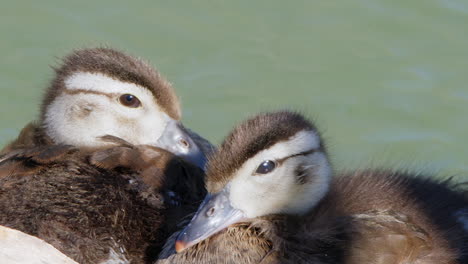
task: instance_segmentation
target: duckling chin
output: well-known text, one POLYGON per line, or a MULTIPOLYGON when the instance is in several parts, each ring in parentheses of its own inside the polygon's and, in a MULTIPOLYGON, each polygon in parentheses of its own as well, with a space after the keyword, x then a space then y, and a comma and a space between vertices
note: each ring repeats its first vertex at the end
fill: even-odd
POLYGON ((135 145, 145 144, 163 148, 190 161, 201 168, 204 167, 206 153, 211 151, 211 146, 208 142, 186 128, 180 123, 181 113, 179 101, 170 83, 165 80, 161 75, 146 62, 109 48, 95 48, 75 51, 63 59, 63 63, 56 70, 56 74, 45 94, 42 103, 39 121, 32 123, 25 127, 18 138, 3 149, 0 153, 4 154, 14 149, 53 144, 66 144, 78 147, 99 147, 106 144, 99 137, 110 135, 121 138, 135 145))
POLYGON ((175 254, 166 248, 158 263, 369 263, 465 263, 468 259, 468 232, 460 221, 460 212, 466 212, 468 205, 467 190, 459 190, 451 183, 404 172, 371 170, 343 173, 334 178, 323 142, 314 125, 297 113, 277 112, 259 115, 242 123, 234 129, 210 158, 207 167, 206 185, 209 193, 191 221, 177 236, 173 236, 166 245, 174 247, 179 254, 175 254), (266 242, 251 243, 254 238, 266 242), (231 252, 220 256, 217 252, 231 252))

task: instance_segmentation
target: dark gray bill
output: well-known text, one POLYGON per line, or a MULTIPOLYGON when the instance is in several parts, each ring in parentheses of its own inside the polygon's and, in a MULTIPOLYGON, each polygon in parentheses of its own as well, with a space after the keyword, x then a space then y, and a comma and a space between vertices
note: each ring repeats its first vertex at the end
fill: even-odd
POLYGON ((206 162, 206 157, 202 150, 195 142, 180 122, 174 120, 170 120, 158 141, 156 146, 167 150, 177 155, 194 164, 203 170, 206 162))
POLYGON ((231 225, 242 221, 246 219, 243 212, 232 207, 229 198, 229 188, 227 187, 220 192, 212 195, 208 193, 197 212, 191 221, 182 231, 178 236, 175 243, 175 248, 178 253, 189 247, 194 245, 231 225))

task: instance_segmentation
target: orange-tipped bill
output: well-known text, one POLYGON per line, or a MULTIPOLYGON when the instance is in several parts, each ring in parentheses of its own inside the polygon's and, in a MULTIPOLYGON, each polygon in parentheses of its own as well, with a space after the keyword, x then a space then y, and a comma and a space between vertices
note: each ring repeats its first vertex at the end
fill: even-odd
POLYGON ((229 198, 229 192, 228 188, 224 188, 221 192, 213 195, 208 194, 195 215, 191 221, 178 236, 175 243, 175 248, 178 253, 206 239, 220 231, 230 226, 230 225, 244 221, 246 218, 243 212, 231 206, 229 198))

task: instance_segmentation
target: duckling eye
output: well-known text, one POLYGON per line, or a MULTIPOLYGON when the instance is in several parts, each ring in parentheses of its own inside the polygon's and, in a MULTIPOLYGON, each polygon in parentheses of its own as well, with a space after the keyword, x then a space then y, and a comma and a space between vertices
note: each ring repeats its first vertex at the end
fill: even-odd
POLYGON ((140 106, 141 104, 140 100, 135 96, 131 94, 124 94, 120 96, 119 100, 121 104, 127 107, 136 108, 140 106))
POLYGON ((267 161, 263 161, 258 167, 255 173, 258 174, 267 174, 274 170, 276 166, 276 164, 275 162, 270 160, 265 160, 267 161))

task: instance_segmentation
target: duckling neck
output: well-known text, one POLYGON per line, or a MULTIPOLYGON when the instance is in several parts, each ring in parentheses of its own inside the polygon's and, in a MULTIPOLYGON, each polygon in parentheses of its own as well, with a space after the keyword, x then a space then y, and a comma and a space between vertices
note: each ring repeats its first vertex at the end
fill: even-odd
POLYGON ((304 263, 304 259, 311 261, 305 263, 342 263, 344 259, 344 254, 346 246, 346 241, 349 241, 349 220, 346 216, 327 206, 328 200, 328 193, 317 205, 304 215, 279 214, 258 218, 252 225, 259 228, 260 232, 264 238, 271 242, 273 250, 287 263, 304 263))

